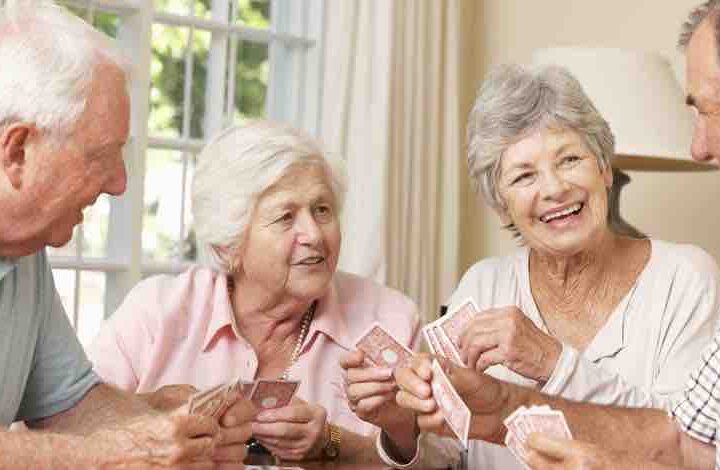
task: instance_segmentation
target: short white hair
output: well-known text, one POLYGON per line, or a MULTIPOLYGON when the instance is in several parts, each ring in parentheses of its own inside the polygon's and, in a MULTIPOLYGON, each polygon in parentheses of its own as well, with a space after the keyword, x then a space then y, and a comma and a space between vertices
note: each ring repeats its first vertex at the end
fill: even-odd
POLYGON ((192 187, 192 208, 194 229, 198 243, 206 248, 212 255, 212 263, 215 268, 227 273, 231 272, 233 262, 237 262, 238 252, 254 210, 261 195, 297 165, 319 165, 325 172, 338 214, 342 211, 346 189, 346 181, 343 160, 325 154, 316 140, 303 132, 282 123, 260 120, 241 126, 234 126, 226 129, 208 143, 198 156, 192 187))
POLYGON ((115 48, 111 39, 65 9, 47 0, 19 1, 8 1, 8 5, 0 10, 0 71, 0 130, 16 122, 31 123, 52 136, 66 135, 71 132, 85 109, 92 81, 99 65, 104 64, 114 65, 127 75, 130 65, 115 48))

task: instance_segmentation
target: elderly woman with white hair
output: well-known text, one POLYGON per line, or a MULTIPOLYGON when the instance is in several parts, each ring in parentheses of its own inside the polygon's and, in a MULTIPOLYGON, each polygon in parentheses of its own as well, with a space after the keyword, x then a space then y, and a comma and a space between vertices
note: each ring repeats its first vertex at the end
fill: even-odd
POLYGON ((117 312, 108 320, 89 351, 97 372, 107 381, 127 390, 149 393, 170 384, 190 384, 201 390, 240 379, 250 382, 257 378, 300 380, 298 398, 286 407, 260 411, 253 423, 253 437, 282 460, 318 459, 373 460, 375 427, 358 419, 345 401, 343 372, 337 360, 376 321, 406 346, 413 347, 418 335, 418 318, 415 305, 404 295, 358 276, 336 271, 341 242, 339 215, 346 186, 339 163, 323 153, 313 138, 282 124, 260 121, 228 129, 209 143, 199 156, 193 182, 192 207, 197 238, 212 254, 216 265, 211 268, 194 266, 178 276, 157 276, 144 280, 131 291, 117 312))
MULTIPOLYGON (((460 336, 460 353, 466 365, 479 371, 573 400, 637 407, 663 407, 673 395, 680 395, 688 374, 716 329, 719 309, 717 268, 712 258, 699 248, 651 239, 632 239, 613 232, 608 223, 608 193, 612 183, 613 134, 571 73, 559 67, 528 68, 511 64, 493 69, 481 88, 468 122, 468 160, 471 179, 488 204, 524 246, 510 255, 482 260, 469 269, 448 301, 451 310, 470 297, 480 310, 460 336)), ((388 461, 422 467, 446 466, 461 454, 455 442, 425 433, 411 446, 400 446, 387 436, 380 440, 380 450, 388 461)), ((429 387, 428 357, 396 375, 398 382, 397 406, 415 411, 425 423, 443 423, 429 387)), ((517 470, 523 467, 507 449, 480 441, 471 443, 468 457, 471 468, 517 470)), ((347 395, 357 399, 351 385, 347 395)))

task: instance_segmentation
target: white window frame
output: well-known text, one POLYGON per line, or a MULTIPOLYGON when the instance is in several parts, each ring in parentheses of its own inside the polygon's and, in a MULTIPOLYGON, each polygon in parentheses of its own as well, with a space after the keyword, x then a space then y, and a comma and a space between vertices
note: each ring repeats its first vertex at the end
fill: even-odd
MULTIPOLYGON (((130 138, 124 150, 129 179, 127 190, 123 197, 111 197, 106 256, 102 258, 88 258, 81 255, 81 243, 77 243, 77 256, 50 256, 53 269, 73 270, 76 277, 74 311, 67 313, 77 322, 82 315, 82 298, 78 299, 80 287, 79 276, 82 271, 98 271, 106 274, 104 309, 106 318, 114 312, 130 289, 144 276, 159 273, 176 273, 186 269, 188 262, 157 263, 143 259, 142 241, 143 201, 146 150, 150 148, 172 149, 195 154, 204 146, 205 140, 187 138, 162 138, 148 135, 148 130, 152 25, 156 23, 194 28, 235 35, 242 39, 268 43, 270 68, 266 104, 266 116, 273 119, 285 120, 317 136, 321 116, 323 39, 325 0, 271 0, 271 30, 263 30, 225 23, 220 21, 154 11, 152 0, 63 0, 64 4, 120 15, 117 38, 120 48, 130 54, 133 68, 129 85, 131 104, 131 127, 130 138), (295 52, 292 58, 284 46, 291 46, 295 52), (280 79, 291 75, 295 78, 289 82, 280 79), (291 63, 298 67, 291 71, 291 63)), ((208 72, 205 102, 205 137, 210 136, 228 124, 228 110, 223 109, 224 98, 223 94, 226 71, 224 41, 213 41, 208 59, 208 72)), ((228 0, 213 0, 212 18, 227 18, 228 0)), ((189 116, 186 99, 185 119, 189 116)), ((186 82, 186 90, 193 84, 186 82)))

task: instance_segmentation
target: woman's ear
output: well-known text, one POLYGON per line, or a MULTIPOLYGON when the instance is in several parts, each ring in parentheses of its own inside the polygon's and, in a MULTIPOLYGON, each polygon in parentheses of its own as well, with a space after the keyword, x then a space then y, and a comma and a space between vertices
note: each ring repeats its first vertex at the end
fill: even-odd
POLYGON ((502 208, 498 207, 494 209, 501 221, 503 226, 511 225, 513 222, 511 217, 508 212, 506 208, 502 208))
POLYGON ((609 191, 612 187, 613 183, 613 170, 612 166, 607 166, 603 171, 603 178, 605 182, 606 187, 609 191))

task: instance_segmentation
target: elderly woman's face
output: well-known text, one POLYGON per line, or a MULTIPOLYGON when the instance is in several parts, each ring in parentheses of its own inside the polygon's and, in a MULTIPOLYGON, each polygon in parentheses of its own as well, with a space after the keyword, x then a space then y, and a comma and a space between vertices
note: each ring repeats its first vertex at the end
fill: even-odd
POLYGON ((607 190, 612 182, 611 170, 601 170, 597 159, 577 133, 571 130, 544 129, 538 131, 509 147, 502 157, 498 187, 507 208, 501 215, 505 223, 513 223, 529 247, 548 254, 571 255, 590 247, 594 240, 607 229, 607 190))
POLYGON ((315 299, 325 293, 336 268, 341 240, 340 230, 334 198, 325 172, 317 165, 302 165, 294 167, 260 197, 249 227, 242 252, 242 275, 276 293, 302 299, 315 299))

